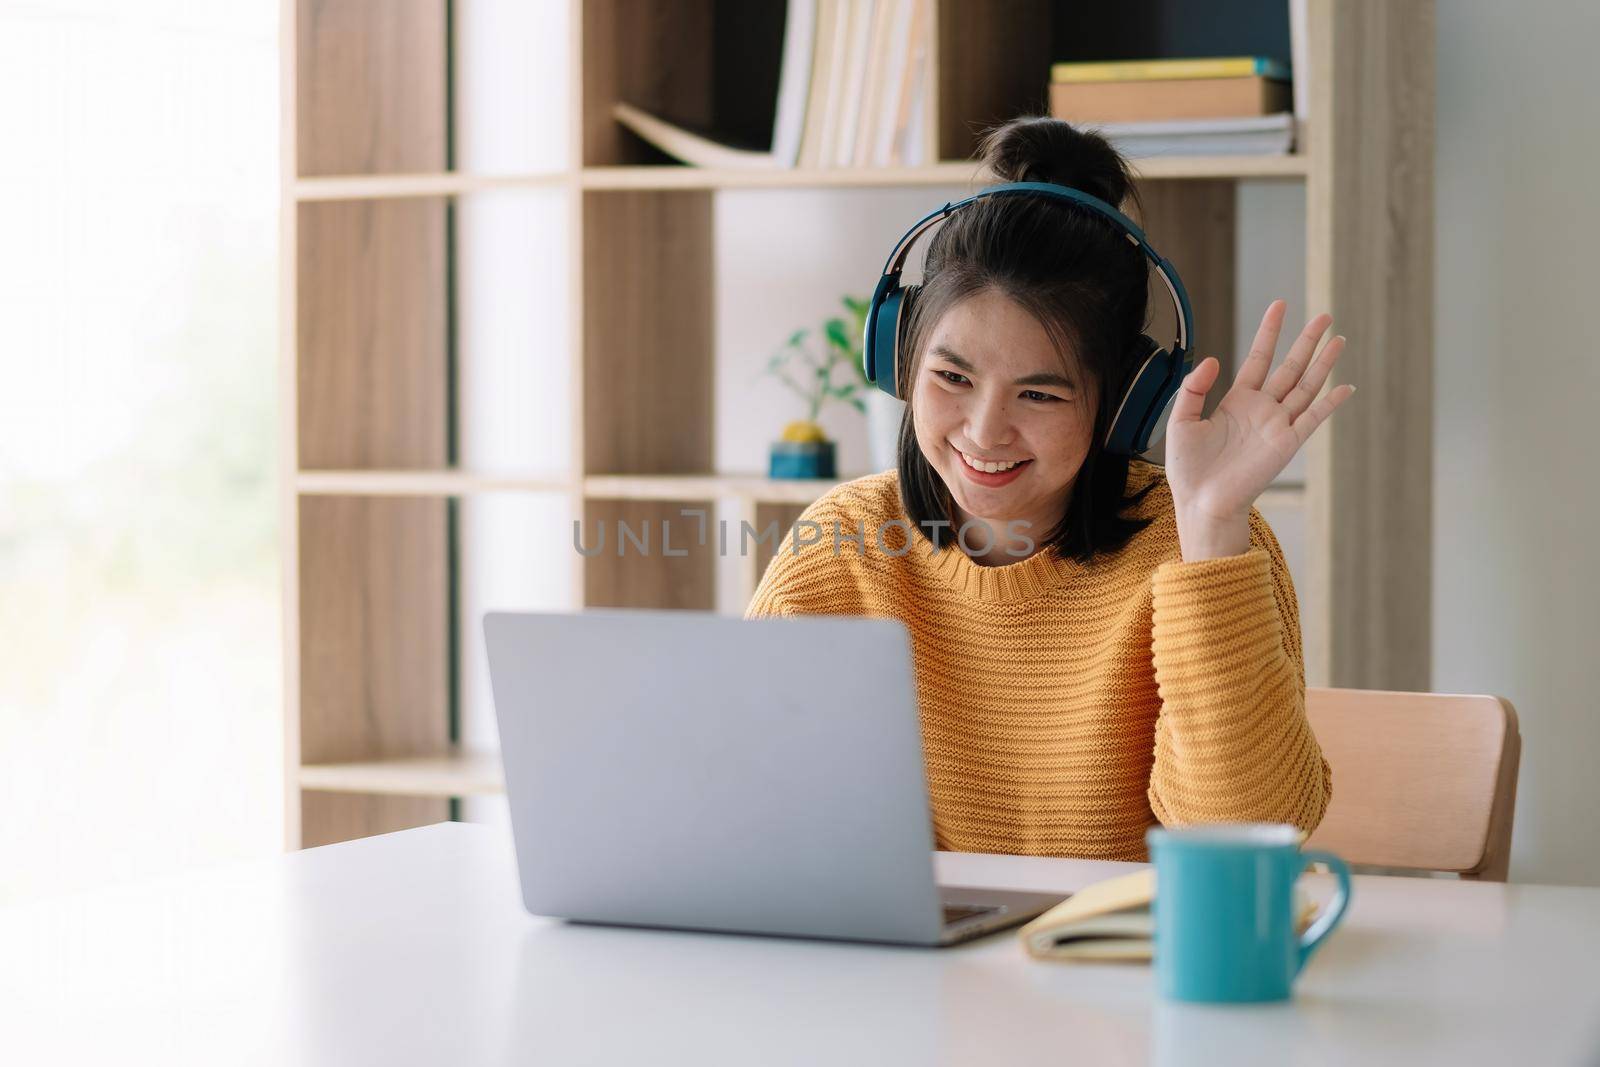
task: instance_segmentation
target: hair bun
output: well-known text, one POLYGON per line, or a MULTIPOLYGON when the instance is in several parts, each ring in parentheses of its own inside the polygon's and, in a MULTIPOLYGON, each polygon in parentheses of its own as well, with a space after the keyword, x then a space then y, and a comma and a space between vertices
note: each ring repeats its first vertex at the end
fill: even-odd
POLYGON ((1001 182, 1046 182, 1074 188, 1096 197, 1118 208, 1133 190, 1133 180, 1126 161, 1101 133, 1079 129, 1063 120, 1045 116, 1020 116, 986 130, 979 141, 979 156, 1001 182))

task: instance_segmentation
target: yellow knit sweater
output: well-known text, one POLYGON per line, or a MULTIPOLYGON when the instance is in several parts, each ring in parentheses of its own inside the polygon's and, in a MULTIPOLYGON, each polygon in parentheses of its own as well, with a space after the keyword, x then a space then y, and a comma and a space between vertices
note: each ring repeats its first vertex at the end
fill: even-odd
POLYGON ((1043 550, 1020 562, 991 567, 975 563, 945 533, 940 551, 901 524, 887 527, 880 550, 876 532, 892 519, 907 523, 894 470, 839 484, 805 510, 802 538, 791 528, 767 568, 745 616, 836 614, 898 618, 910 629, 937 848, 950 850, 1143 860, 1148 826, 1229 820, 1289 821, 1309 831, 1319 823, 1331 794, 1331 773, 1304 714, 1304 675, 1296 596, 1279 545, 1259 511, 1250 511, 1250 550, 1238 556, 1183 563, 1171 496, 1161 469, 1137 459, 1130 464, 1129 490, 1158 481, 1146 499, 1123 513, 1155 520, 1119 551, 1085 566, 1043 550), (852 539, 864 532, 864 554, 852 539))

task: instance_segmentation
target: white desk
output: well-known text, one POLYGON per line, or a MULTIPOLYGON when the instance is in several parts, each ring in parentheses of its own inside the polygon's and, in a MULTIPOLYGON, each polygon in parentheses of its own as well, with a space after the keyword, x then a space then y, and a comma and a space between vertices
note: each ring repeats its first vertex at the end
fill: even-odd
MULTIPOLYGON (((7 1063, 606 1064, 998 1064, 1485 1063, 1600 1064, 1600 890, 1360 877, 1347 921, 1306 969, 1291 1006, 1202 1008, 1159 1002, 1146 966, 1041 964, 1026 958, 1012 931, 944 950, 576 926, 527 916, 520 907, 509 840, 498 830, 446 824, 220 870, 0 912, 0 1060, 7 1063)), ((938 859, 945 881, 1067 891, 1133 865, 950 853, 938 859)))

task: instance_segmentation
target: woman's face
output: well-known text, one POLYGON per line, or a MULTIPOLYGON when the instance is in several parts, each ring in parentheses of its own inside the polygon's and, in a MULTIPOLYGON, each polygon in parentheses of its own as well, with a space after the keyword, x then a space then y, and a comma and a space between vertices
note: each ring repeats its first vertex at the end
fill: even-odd
MULTIPOLYGON (((911 391, 913 422, 920 450, 946 484, 959 510, 958 524, 974 517, 986 521, 1004 546, 1008 521, 1027 520, 1023 532, 1038 545, 1063 514, 1070 489, 1092 444, 1095 401, 1080 372, 1067 368, 1041 324, 1019 304, 994 290, 984 290, 951 307, 932 328, 911 391), (1017 464, 991 474, 974 469, 971 463, 1017 464)), ((981 549, 984 535, 974 530, 969 543, 981 549)))

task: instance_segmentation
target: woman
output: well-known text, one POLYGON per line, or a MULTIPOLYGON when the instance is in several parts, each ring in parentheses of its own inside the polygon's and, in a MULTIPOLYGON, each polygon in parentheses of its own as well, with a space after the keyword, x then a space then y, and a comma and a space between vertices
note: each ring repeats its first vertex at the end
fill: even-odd
MULTIPOLYGON (((1285 304, 1271 304, 1232 386, 1209 419, 1200 416, 1221 364, 1207 357, 1186 376, 1168 421, 1165 470, 1100 447, 1131 369, 1125 355, 1145 324, 1148 274, 1144 257, 1105 217, 1057 198, 1016 195, 986 198, 953 213, 930 238, 921 292, 909 316, 899 468, 842 484, 808 507, 767 568, 746 615, 843 614, 896 617, 908 626, 912 643, 937 846, 943 849, 1142 860, 1149 825, 1229 820, 1283 821, 1312 830, 1331 796, 1331 772, 1306 721, 1297 601, 1279 544, 1252 503, 1354 387, 1344 384, 1317 398, 1344 344, 1336 336, 1311 360, 1331 317, 1314 318, 1269 375, 1285 304)), ((1119 205, 1134 192, 1126 163, 1102 138, 1055 119, 1027 117, 999 126, 984 138, 984 159, 1000 181, 1051 181, 1119 205)))

